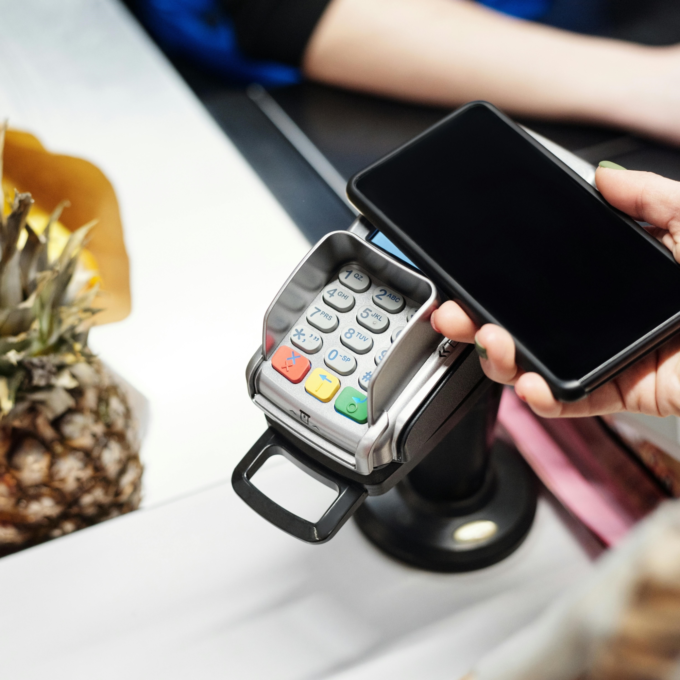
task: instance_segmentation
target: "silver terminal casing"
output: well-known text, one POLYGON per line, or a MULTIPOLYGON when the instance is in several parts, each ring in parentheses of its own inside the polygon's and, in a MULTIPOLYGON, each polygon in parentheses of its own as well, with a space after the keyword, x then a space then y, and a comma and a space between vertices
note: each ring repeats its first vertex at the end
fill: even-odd
MULTIPOLYGON (((358 219, 349 231, 332 232, 319 241, 308 253, 281 288, 265 314, 262 346, 248 365, 247 376, 251 398, 270 418, 296 436, 350 469, 364 475, 370 474, 375 468, 400 459, 395 443, 399 433, 394 424, 407 422, 399 415, 405 410, 414 411, 426 395, 421 388, 430 383, 451 356, 452 352, 440 355, 437 350, 443 339, 432 328, 428 319, 439 303, 437 290, 430 280, 403 264, 365 240, 368 230, 358 219), (367 390, 368 424, 360 425, 333 412, 333 406, 308 397, 301 407, 301 386, 292 386, 267 363, 278 347, 288 341, 290 331, 309 307, 319 300, 323 290, 341 268, 349 264, 360 267, 374 280, 399 292, 406 298, 405 312, 394 317, 403 320, 403 331, 389 346, 387 354, 374 370, 367 390), (407 323, 403 315, 408 311, 412 316, 407 323)), ((324 335, 324 342, 335 343, 339 329, 324 335)), ((307 357, 321 367, 324 349, 317 356, 307 357)), ((357 293, 357 309, 364 299, 357 293)), ((388 342, 389 330, 384 336, 388 342)))

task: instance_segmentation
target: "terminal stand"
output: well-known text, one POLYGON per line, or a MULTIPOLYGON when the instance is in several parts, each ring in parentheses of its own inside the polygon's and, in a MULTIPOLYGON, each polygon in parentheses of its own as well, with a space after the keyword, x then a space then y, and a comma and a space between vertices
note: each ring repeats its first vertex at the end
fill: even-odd
POLYGON ((463 572, 483 568, 504 559, 520 545, 530 530, 536 509, 537 491, 533 473, 513 446, 493 436, 502 387, 491 383, 469 412, 399 484, 383 495, 368 497, 355 513, 355 520, 365 536, 385 553, 415 567, 438 572, 463 572))
MULTIPOLYGON (((370 475, 362 475, 343 466, 269 417, 268 428, 236 467, 231 480, 235 491, 249 506, 269 522, 305 542, 319 544, 330 540, 353 515, 366 537, 390 556, 422 569, 445 572, 478 570, 501 560, 514 551, 529 533, 536 507, 537 492, 534 474, 511 444, 493 437, 502 388, 485 377, 473 347, 467 346, 453 357, 447 371, 399 432, 395 445, 402 459, 374 469, 370 475), (337 497, 317 521, 307 520, 279 505, 257 487, 252 478, 268 459, 279 454, 321 483, 337 491, 337 497)), ((438 350, 446 355, 447 344, 441 344, 438 350)))

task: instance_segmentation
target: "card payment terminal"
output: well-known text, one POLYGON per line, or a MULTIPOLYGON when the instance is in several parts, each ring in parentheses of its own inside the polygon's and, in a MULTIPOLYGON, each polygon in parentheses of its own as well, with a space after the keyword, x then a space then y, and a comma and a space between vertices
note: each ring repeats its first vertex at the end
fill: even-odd
MULTIPOLYGON (((320 240, 297 266, 274 299, 264 317, 262 343, 246 368, 249 397, 264 413, 269 427, 237 466, 232 477, 233 488, 246 503, 267 520, 296 537, 315 544, 328 541, 370 496, 400 497, 399 503, 410 502, 408 475, 434 450, 433 460, 457 460, 454 475, 473 478, 470 494, 489 504, 501 485, 482 470, 489 457, 469 455, 463 450, 449 450, 455 428, 482 403, 498 403, 498 392, 484 375, 472 346, 448 341, 432 329, 428 318, 443 300, 432 282, 417 269, 361 216, 346 231, 332 232, 320 240), (334 502, 317 522, 307 521, 275 503, 252 482, 257 471, 273 455, 282 455, 314 478, 338 492, 334 502)), ((526 487, 520 510, 523 536, 529 528, 535 507, 535 494, 519 480, 524 473, 515 466, 513 490, 494 502, 506 505, 526 487)), ((548 148, 588 180, 594 182, 594 168, 571 153, 536 135, 548 148)), ((470 519, 470 505, 462 516, 458 510, 462 499, 447 499, 449 509, 464 522, 470 519)), ((489 418, 483 414, 477 417, 482 429, 489 418)))

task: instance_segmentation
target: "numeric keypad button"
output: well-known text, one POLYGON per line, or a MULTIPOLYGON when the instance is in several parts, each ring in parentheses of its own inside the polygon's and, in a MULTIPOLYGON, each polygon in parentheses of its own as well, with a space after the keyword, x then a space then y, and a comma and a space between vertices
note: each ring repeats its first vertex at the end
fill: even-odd
POLYGON ((355 371, 357 366, 357 362, 354 356, 340 348, 331 348, 326 354, 324 359, 326 366, 339 374, 344 376, 349 375, 355 371))
POLYGON ((366 370, 361 373, 358 380, 359 385, 363 390, 367 391, 369 386, 370 381, 372 377, 373 371, 366 370))
POLYGON ((306 318, 307 322, 317 329, 325 333, 329 333, 336 329, 339 323, 338 317, 327 309, 319 306, 314 306, 307 311, 306 318))
POLYGON ((305 382, 305 389, 308 393, 324 403, 328 403, 335 395, 339 389, 341 384, 339 379, 321 368, 315 368, 305 382))
POLYGON ((359 354, 364 354, 370 351, 373 346, 373 339, 369 334, 355 327, 350 326, 344 329, 340 335, 340 340, 344 346, 359 354))
POLYGON ((335 410, 343 415, 360 424, 366 424, 368 412, 367 407, 367 397, 357 390, 351 387, 346 387, 339 395, 334 404, 335 410))
POLYGON ((383 333, 389 326, 389 320, 386 313, 370 306, 366 306, 359 310, 356 317, 358 323, 374 333, 383 333))
POLYGON ((292 383, 296 384, 300 383, 310 370, 311 365, 309 360, 301 355, 293 349, 285 345, 281 345, 274 354, 271 360, 271 364, 274 369, 292 383))
POLYGON ((336 282, 326 287, 322 295, 323 301, 331 307, 340 312, 348 312, 355 306, 355 299, 352 294, 336 282))
POLYGON ((405 327, 402 326, 395 328, 391 336, 391 342, 394 342, 400 335, 404 329, 404 328, 405 327))
POLYGON ((322 347, 323 343, 322 339, 318 333, 308 326, 300 324, 291 331, 290 339, 293 345, 302 350, 310 354, 313 354, 319 351, 322 347))
POLYGON ((405 297, 386 287, 379 287, 372 297, 373 302, 384 310, 391 313, 398 313, 405 307, 405 297))
POLYGON ((370 287, 371 283, 369 276, 362 271, 353 267, 347 267, 339 275, 338 280, 345 286, 357 293, 365 292, 370 287))
POLYGON ((378 350, 375 355, 374 359, 376 366, 380 364, 385 357, 388 351, 389 351, 389 347, 382 347, 384 348, 378 350))

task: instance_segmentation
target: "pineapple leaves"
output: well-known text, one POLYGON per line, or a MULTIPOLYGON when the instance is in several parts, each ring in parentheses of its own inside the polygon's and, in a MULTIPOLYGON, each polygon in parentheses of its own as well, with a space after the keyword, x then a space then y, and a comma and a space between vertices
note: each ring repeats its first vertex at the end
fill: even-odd
POLYGON ((94 296, 90 290, 69 304, 66 299, 67 290, 77 266, 78 258, 86 237, 93 226, 92 222, 73 232, 54 267, 38 275, 38 279, 33 310, 37 323, 37 335, 33 355, 52 351, 61 339, 78 331, 81 325, 96 312, 89 307, 94 296))
POLYGON ((0 325, 0 353, 2 352, 3 340, 8 336, 11 338, 20 334, 28 330, 32 324, 34 319, 34 315, 32 305, 26 306, 24 302, 23 304, 11 309, 0 325))
POLYGON ((25 352, 30 346, 31 341, 25 332, 19 336, 7 338, 0 338, 0 373, 4 374, 8 371, 2 369, 9 365, 14 366, 23 356, 25 352))
MULTIPOLYGON (((63 209, 70 204, 66 201, 59 203, 50 216, 41 235, 26 222, 33 202, 31 194, 15 192, 10 214, 6 218, 4 193, 0 185, 0 417, 7 415, 20 398, 40 402, 42 410, 55 418, 73 405, 73 399, 67 391, 79 385, 68 367, 91 355, 86 346, 88 324, 97 312, 92 305, 98 289, 79 260, 86 239, 95 222, 87 224, 71 234, 59 256, 51 261, 48 249, 52 227, 60 218, 63 209)), ((0 121, 0 178, 3 165, 3 149, 7 123, 0 121)))
POLYGON ((49 217, 48 222, 43 232, 42 237, 45 242, 46 246, 39 254, 37 261, 36 272, 42 272, 48 268, 49 264, 47 245, 49 243, 51 228, 54 223, 58 221, 64 208, 70 206, 70 201, 61 201, 55 208, 49 217))
POLYGON ((97 220, 92 220, 71 234, 58 260, 58 268, 63 269, 70 262, 74 261, 78 256, 84 245, 85 239, 92 228, 96 225, 97 220))
POLYGON ((5 263, 16 253, 20 234, 26 223, 28 213, 34 201, 29 193, 20 193, 15 190, 15 194, 11 213, 7 218, 2 230, 2 253, 1 262, 5 263))
POLYGON ((36 275, 42 254, 45 255, 44 261, 47 265, 47 241, 39 235, 26 223, 26 230, 28 235, 26 243, 20 254, 19 261, 20 267, 21 283, 24 295, 28 296, 36 289, 36 275))
POLYGON ((28 213, 33 202, 31 195, 26 193, 15 193, 13 208, 11 213, 2 227, 1 241, 2 253, 0 259, 0 307, 5 308, 12 307, 23 302, 23 291, 21 282, 20 255, 18 244, 19 237, 25 226, 28 213))

